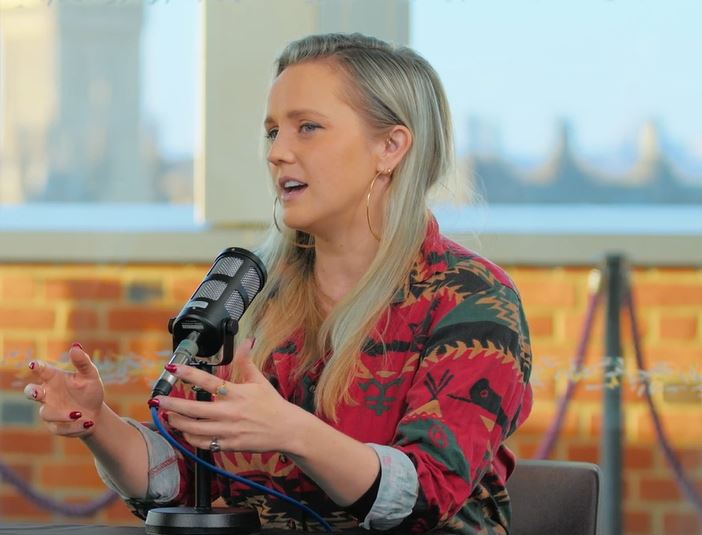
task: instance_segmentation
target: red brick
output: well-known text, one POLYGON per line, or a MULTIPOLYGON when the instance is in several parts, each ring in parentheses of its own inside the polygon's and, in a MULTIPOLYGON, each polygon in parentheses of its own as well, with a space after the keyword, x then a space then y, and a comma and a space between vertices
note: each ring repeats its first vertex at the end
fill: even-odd
POLYGON ((40 467, 39 471, 41 484, 48 488, 79 488, 104 489, 104 484, 98 476, 93 462, 77 463, 71 462, 65 461, 48 463, 40 467))
POLYGON ((22 363, 27 363, 32 359, 37 358, 37 349, 36 340, 32 339, 24 339, 8 338, 12 335, 8 332, 2 345, 3 362, 12 361, 19 364, 22 363))
POLYGON ((702 449, 698 448, 685 448, 677 449, 675 453, 681 465, 687 473, 696 472, 702 469, 702 449))
POLYGON ((54 328, 56 315, 54 310, 49 308, 36 308, 4 307, 0 309, 0 331, 4 331, 12 329, 30 329, 34 330, 49 329, 54 328))
MULTIPOLYGON (((173 298, 176 302, 185 302, 191 297, 199 285, 202 281, 202 277, 198 278, 187 278, 177 279, 172 283, 171 290, 173 298)), ((203 276, 205 270, 203 268, 203 276)))
POLYGON ((106 508, 103 511, 104 518, 111 523, 116 523, 120 525, 143 525, 143 521, 134 516, 129 510, 123 501, 118 499, 112 503, 106 508))
POLYGON ((649 447, 634 445, 628 445, 624 447, 623 454, 623 465, 625 469, 649 469, 654 467, 654 448, 658 447, 655 444, 649 447))
POLYGON ((549 401, 554 401, 557 399, 556 392, 556 383, 553 376, 535 378, 532 374, 531 384, 533 391, 534 401, 538 401, 542 402, 549 401))
POLYGON ((9 520, 28 521, 36 522, 48 520, 52 516, 49 512, 37 506, 33 502, 21 495, 11 495, 0 494, 0 517, 5 521, 9 520))
POLYGON ((126 396, 134 395, 135 396, 144 396, 144 403, 146 403, 146 396, 150 393, 149 386, 157 379, 161 372, 157 373, 146 374, 144 377, 132 378, 124 382, 116 382, 105 384, 106 394, 112 405, 112 400, 121 399, 126 396))
MULTIPOLYGON (((678 447, 686 445, 698 445, 702 440, 702 426, 692 424, 692 420, 688 411, 683 412, 679 411, 667 411, 661 412, 661 416, 664 432, 668 438, 674 437, 675 443, 678 447)), ((643 414, 638 418, 639 438, 643 440, 657 440, 651 418, 649 414, 643 414)))
POLYGON ((152 420, 150 412, 146 401, 148 392, 145 387, 143 391, 144 396, 142 400, 138 402, 130 403, 127 407, 127 411, 121 415, 133 418, 138 421, 143 422, 149 422, 152 420))
POLYGON ((693 513, 677 513, 672 512, 664 514, 664 533, 667 535, 694 535, 695 533, 699 533, 702 528, 702 520, 700 520, 698 516, 693 513))
POLYGON ((46 286, 45 293, 47 298, 52 299, 117 299, 121 296, 122 290, 122 285, 118 280, 100 279, 55 279, 46 281, 46 286))
POLYGON ((646 511, 628 511, 624 510, 624 526, 626 534, 638 534, 647 535, 651 533, 652 529, 652 520, 651 513, 646 511))
MULTIPOLYGON (((570 341, 574 349, 583 334, 583 330, 585 325, 585 310, 577 312, 574 309, 572 312, 568 311, 565 316, 565 337, 570 341)), ((596 340, 600 340, 603 336, 604 331, 603 327, 602 314, 598 313, 595 317, 590 332, 590 342, 596 340)))
POLYGON ((595 445, 570 445, 567 449, 567 456, 568 460, 595 463, 595 464, 599 463, 600 454, 599 451, 599 446, 595 445))
MULTIPOLYGON (((12 369, 0 369, 0 389, 6 391, 20 392, 29 381, 28 374, 24 370, 12 369)), ((4 435, 0 434, 0 443, 4 435)))
POLYGON ((140 336, 131 340, 127 344, 127 352, 135 354, 135 358, 142 360, 162 360, 168 357, 163 353, 172 352, 172 337, 166 330, 159 336, 154 333, 148 337, 144 336, 140 336))
POLYGON ((656 282, 639 282, 634 289, 636 304, 638 306, 702 306, 702 284, 678 283, 656 282))
POLYGON ((23 480, 27 482, 31 481, 33 476, 33 467, 31 462, 11 462, 6 464, 8 464, 9 468, 23 480))
POLYGON ((602 400, 603 394, 605 387, 602 383, 602 379, 601 378, 597 380, 593 379, 584 380, 577 383, 573 397, 571 401, 575 403, 588 402, 595 402, 600 403, 602 400))
MULTIPOLYGON (((672 342, 665 344, 646 345, 643 351, 645 356, 649 356, 647 363, 648 369, 652 369, 655 364, 666 364, 675 370, 683 370, 698 369, 700 365, 700 357, 702 350, 699 345, 693 346, 679 341, 676 343, 672 342)), ((669 380, 674 377, 666 377, 660 374, 656 378, 669 380)))
POLYGON ((682 497, 679 488, 673 479, 660 477, 646 476, 642 476, 639 487, 639 495, 643 501, 667 502, 680 500, 682 497))
POLYGON ((76 462, 79 458, 83 459, 86 463, 92 458, 92 454, 85 444, 80 439, 64 438, 63 436, 59 443, 65 456, 72 457, 71 461, 76 462))
MULTIPOLYGON (((518 430, 519 436, 530 435, 542 436, 550 427, 556 416, 556 412, 555 408, 543 408, 537 406, 518 430)), ((562 424, 559 436, 572 436, 578 434, 578 414, 571 409, 566 414, 562 424)))
POLYGON ((553 317, 550 315, 531 315, 528 320, 530 335, 533 337, 549 337, 553 336, 553 317))
POLYGON ((5 428, 0 435, 0 453, 7 454, 17 454, 42 455, 51 453, 54 449, 53 437, 48 430, 41 429, 37 430, 18 430, 10 428, 5 428))
POLYGON ((142 307, 120 307, 109 310, 108 317, 108 327, 110 330, 127 331, 158 331, 167 332, 168 320, 179 312, 172 309, 158 309, 152 308, 146 309, 142 307))
POLYGON ((47 341, 46 356, 47 360, 57 360, 66 357, 69 349, 72 343, 77 342, 81 344, 85 350, 94 360, 104 356, 113 356, 119 354, 120 344, 118 340, 109 338, 89 338, 82 336, 76 336, 72 339, 62 338, 52 338, 47 341))
POLYGON ((99 322, 97 313, 95 310, 85 309, 73 309, 68 313, 67 324, 67 328, 71 330, 93 330, 97 328, 99 322))
POLYGON ((697 317, 691 315, 683 316, 671 316, 667 315, 660 318, 659 327, 660 335, 662 339, 689 340, 693 340, 697 337, 698 329, 698 321, 697 317))
POLYGON ((517 284, 526 309, 528 312, 530 307, 540 306, 557 307, 572 307, 575 303, 575 287, 573 283, 569 281, 555 281, 547 277, 530 277, 517 284))
POLYGON ((530 441, 521 439, 516 442, 516 447, 517 457, 520 459, 530 459, 535 458, 540 446, 540 441, 530 441))
POLYGON ((4 300, 30 300, 35 296, 36 288, 36 284, 34 278, 30 276, 9 276, 3 279, 2 290, 0 297, 4 300))

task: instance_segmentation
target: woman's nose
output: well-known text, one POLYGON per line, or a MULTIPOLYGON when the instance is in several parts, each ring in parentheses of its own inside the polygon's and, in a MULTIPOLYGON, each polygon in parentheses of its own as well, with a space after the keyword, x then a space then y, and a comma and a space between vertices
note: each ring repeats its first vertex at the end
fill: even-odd
POLYGON ((280 132, 278 134, 270 143, 267 159, 273 165, 277 165, 281 163, 289 163, 294 161, 294 153, 290 144, 280 132))

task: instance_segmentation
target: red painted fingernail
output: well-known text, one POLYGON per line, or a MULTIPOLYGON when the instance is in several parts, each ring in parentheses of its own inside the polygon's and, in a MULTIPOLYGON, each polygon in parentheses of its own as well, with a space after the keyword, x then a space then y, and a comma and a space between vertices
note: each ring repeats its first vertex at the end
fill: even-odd
POLYGON ((171 373, 175 373, 177 371, 178 367, 176 364, 169 364, 171 363, 164 365, 165 370, 171 373))
POLYGON ((31 361, 28 365, 29 369, 34 370, 37 365, 38 364, 34 361, 31 361))
POLYGON ((164 412, 162 416, 162 419, 167 423, 169 423, 169 414, 165 412, 164 412))
POLYGON ((69 417, 73 420, 77 420, 77 419, 81 418, 82 414, 80 411, 73 411, 69 413, 69 417))
POLYGON ((73 348, 78 348, 83 351, 85 351, 82 345, 78 342, 73 342, 70 347, 73 348))
POLYGON ((87 429, 91 428, 94 424, 94 422, 89 420, 83 423, 83 427, 86 429, 87 429))
POLYGON ((153 408, 154 407, 158 408, 160 404, 160 403, 159 399, 153 398, 152 398, 148 400, 148 406, 153 408))

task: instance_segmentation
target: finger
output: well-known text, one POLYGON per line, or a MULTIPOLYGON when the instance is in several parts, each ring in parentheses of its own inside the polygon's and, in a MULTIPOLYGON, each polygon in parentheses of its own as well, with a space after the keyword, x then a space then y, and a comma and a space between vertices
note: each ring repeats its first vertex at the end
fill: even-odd
POLYGON ((226 395, 227 392, 231 392, 234 384, 223 380, 211 374, 192 366, 184 365, 178 365, 168 364, 167 370, 174 375, 185 382, 196 385, 209 393, 221 396, 226 395))
POLYGON ((216 434, 212 435, 192 435, 184 432, 183 436, 189 444, 196 448, 204 450, 217 451, 229 449, 234 449, 234 448, 229 439, 224 439, 217 436, 216 434), (212 450, 213 442, 217 444, 217 450, 212 450))
POLYGON ((33 360, 29 362, 28 366, 35 379, 42 382, 46 382, 50 380, 59 370, 53 366, 52 366, 41 360, 33 360))
POLYGON ((195 419, 172 412, 168 414, 168 421, 170 426, 183 432, 193 435, 212 436, 217 435, 222 433, 222 421, 218 420, 209 420, 195 419))
POLYGON ((198 401, 178 398, 158 396, 150 400, 150 406, 157 406, 161 409, 169 412, 169 423, 170 421, 171 413, 178 413, 193 418, 213 419, 222 416, 221 403, 214 403, 207 401, 198 401))
POLYGON ((31 383, 26 385, 23 392, 26 398, 31 400, 40 402, 45 399, 45 391, 43 386, 31 383))
POLYGON ((42 420, 48 423, 71 423, 83 421, 84 414, 79 410, 67 410, 64 408, 57 408, 43 403, 39 410, 39 414, 42 420))
POLYGON ((237 379, 242 382, 249 383, 268 383, 267 379, 254 363, 251 357, 251 351, 253 343, 253 339, 247 339, 238 347, 232 363, 237 379))
POLYGON ((81 375, 92 378, 97 377, 98 373, 96 368, 92 362, 89 356, 84 350, 80 344, 75 343, 70 347, 68 355, 78 374, 81 375))
POLYGON ((93 433, 94 423, 90 420, 85 421, 66 423, 61 423, 51 422, 47 424, 48 430, 54 434, 66 437, 83 437, 93 433))

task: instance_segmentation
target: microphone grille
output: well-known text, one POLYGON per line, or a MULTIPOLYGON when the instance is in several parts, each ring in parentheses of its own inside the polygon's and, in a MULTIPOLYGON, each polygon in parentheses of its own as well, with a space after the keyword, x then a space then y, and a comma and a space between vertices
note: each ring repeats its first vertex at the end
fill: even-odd
POLYGON ((232 318, 238 321, 243 314, 244 310, 244 303, 242 297, 238 291, 234 290, 228 299, 225 304, 225 308, 229 314, 231 318, 232 318))
POLYGON ((229 277, 233 277, 243 263, 243 260, 239 258, 228 256, 224 256, 214 265, 211 271, 211 274, 225 275, 229 277))
POLYGON ((196 300, 202 298, 206 298, 214 301, 215 300, 219 299, 226 287, 226 283, 218 280, 207 280, 202 283, 193 297, 192 300, 196 300))
POLYGON ((247 298, 250 302, 257 294, 261 288, 261 281, 257 271, 255 268, 251 267, 243 277, 242 276, 241 284, 245 290, 247 295, 247 298))

